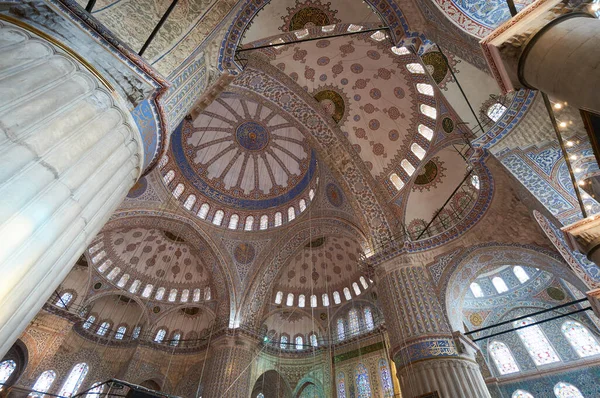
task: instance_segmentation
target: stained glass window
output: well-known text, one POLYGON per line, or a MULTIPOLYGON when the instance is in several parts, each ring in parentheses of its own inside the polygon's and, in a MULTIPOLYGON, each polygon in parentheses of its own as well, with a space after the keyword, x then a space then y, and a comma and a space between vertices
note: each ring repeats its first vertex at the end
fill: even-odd
POLYGON ((340 304, 341 302, 341 300, 340 295, 338 291, 334 291, 333 294, 333 299, 335 304, 340 304))
POLYGON ((304 349, 303 342, 303 337, 301 336, 296 336, 295 340, 295 344, 296 350, 300 350, 304 349))
POLYGON ((584 397, 578 388, 568 383, 562 382, 558 382, 554 387, 554 393, 557 398, 584 398, 584 397))
POLYGON ((201 297, 201 290, 199 288, 195 288, 193 292, 193 301, 196 302, 200 301, 201 297))
POLYGON ((420 74, 424 74, 426 72, 425 71, 422 65, 418 63, 408 63, 410 64, 406 64, 406 68, 412 73, 420 74))
POLYGON ((301 308, 305 307, 305 295, 301 294, 300 294, 298 298, 298 306, 301 308))
POLYGON ((182 183, 178 184, 172 193, 175 198, 179 198, 185 189, 185 187, 182 183))
POLYGON ((282 213, 280 212, 276 212, 274 216, 274 226, 277 227, 282 225, 282 213))
POLYGON ((75 365, 67 378, 58 394, 65 397, 70 397, 75 394, 81 385, 87 374, 89 369, 88 365, 85 363, 80 363, 75 365))
POLYGON ((66 308, 73 297, 73 294, 68 292, 64 292, 56 302, 55 305, 61 308, 66 308))
POLYGON ((258 393, 256 397, 257 398, 265 398, 263 393, 258 393))
POLYGON ((282 302, 283 296, 283 292, 279 291, 276 294, 275 300, 275 304, 281 304, 282 302))
POLYGON ((396 173, 392 173, 389 178, 391 180, 390 181, 398 191, 402 189, 405 184, 404 183, 401 179, 396 173))
POLYGON ((177 289, 171 289, 168 297, 168 301, 173 302, 176 300, 177 293, 178 293, 177 289))
POLYGON ((175 176, 175 172, 173 170, 169 170, 165 175, 164 177, 164 181, 167 186, 172 180, 173 180, 175 176))
MULTIPOLYGON (((555 351, 552 347, 541 329, 537 324, 523 329, 517 330, 517 333, 526 347, 529 353, 537 366, 560 361, 555 351)), ((532 318, 527 318, 520 321, 515 321, 513 324, 514 327, 529 325, 535 322, 532 318)))
POLYGON ((318 340, 316 334, 314 334, 314 333, 310 335, 310 343, 312 347, 317 347, 318 345, 318 340))
POLYGON ((524 390, 518 389, 512 394, 511 398, 535 398, 530 393, 524 390))
POLYGON ((283 333, 280 337, 280 348, 283 349, 287 349, 288 347, 288 336, 284 334, 283 333))
POLYGON ((288 221, 291 221, 295 219, 295 210, 293 206, 288 208, 288 221))
POLYGON ((158 300, 162 300, 164 297, 165 292, 165 288, 164 287, 160 287, 157 291, 155 295, 155 299, 158 300))
POLYGON ((181 334, 180 332, 176 332, 172 337, 171 342, 170 340, 170 345, 173 346, 178 346, 181 339, 181 334))
POLYGON ((361 276, 359 280, 360 280, 360 282, 363 287, 363 289, 367 289, 368 288, 368 284, 364 276, 361 276))
POLYGON ((87 398, 98 398, 102 393, 104 389, 105 385, 100 382, 97 382, 93 384, 91 389, 87 392, 86 397, 87 398))
POLYGON ((344 295, 346 300, 351 300, 352 298, 350 291, 348 287, 345 287, 343 290, 344 295))
POLYGON ((409 176, 412 176, 416 169, 415 168, 407 159, 403 159, 401 162, 401 166, 409 176))
POLYGON ((586 328, 578 322, 572 321, 565 321, 561 328, 562 332, 578 355, 583 358, 584 357, 600 354, 600 346, 596 340, 586 328))
POLYGON ((478 176, 477 175, 473 175, 471 178, 471 183, 475 189, 480 189, 480 181, 478 176))
POLYGON ((434 91, 432 86, 428 84, 422 83, 417 83, 416 87, 419 92, 420 93, 428 96, 432 96, 434 95, 434 91))
POLYGON ((141 281, 136 279, 131 285, 129 289, 129 292, 132 293, 136 293, 138 290, 141 284, 141 281))
POLYGON ((89 329, 92 326, 96 319, 96 317, 92 315, 90 316, 89 316, 83 325, 84 330, 85 329, 89 329))
POLYGON ((48 390, 54 381, 56 377, 56 373, 52 370, 47 370, 40 375, 36 381, 32 389, 36 392, 29 393, 29 397, 43 398, 48 390))
POLYGON ((359 363, 356 370, 356 378, 357 394, 357 398, 371 398, 372 396, 368 372, 366 367, 361 363, 359 363))
POLYGON ((163 168, 168 162, 169 159, 168 156, 164 156, 163 159, 162 157, 159 163, 159 168, 163 168))
POLYGON ((151 284, 147 284, 144 289, 142 293, 142 297, 149 298, 151 294, 153 289, 153 285, 151 284))
POLYGON ((6 360, 0 363, 0 391, 3 389, 4 385, 3 385, 10 377, 14 371, 16 367, 16 365, 15 361, 11 360, 6 360))
POLYGON ((101 336, 105 336, 106 334, 110 328, 111 324, 108 322, 103 322, 98 329, 96 333, 101 336))
POLYGON ((166 330, 164 329, 159 329, 156 334, 154 340, 157 343, 162 343, 166 335, 166 330))
POLYGON ((420 109, 421 113, 428 117, 432 119, 436 119, 437 117, 437 112, 436 108, 430 106, 425 104, 421 104, 420 107, 420 109))
POLYGON ((119 267, 115 267, 107 276, 108 279, 113 281, 120 272, 121 271, 119 267))
POLYGON ((419 144, 415 143, 414 142, 411 146, 411 150, 421 161, 425 156, 426 152, 419 144))
POLYGON ((420 124, 418 127, 418 132, 425 138, 429 141, 431 141, 434 133, 432 129, 424 125, 420 124))
POLYGON ((365 307, 363 311, 364 313, 365 326, 369 331, 374 329, 374 323, 371 308, 369 307, 365 307))
POLYGON ((125 274, 123 275, 122 275, 117 284, 117 286, 123 288, 127 283, 130 277, 130 275, 129 274, 125 274))
POLYGON ((122 340, 126 332, 126 326, 121 326, 119 327, 118 327, 117 331, 115 334, 115 339, 120 340, 122 340))
POLYGON ((344 322, 342 318, 338 318, 337 323, 337 330, 338 340, 342 341, 343 340, 345 339, 345 331, 344 322))
POLYGON ((390 398, 394 396, 393 385, 390 372, 387 361, 384 359, 379 360, 379 368, 381 380, 381 384, 383 392, 384 398, 390 398))
POLYGON ((184 207, 188 210, 191 210, 197 199, 195 195, 191 194, 193 195, 189 195, 184 203, 184 207))
POLYGON ((180 299, 181 302, 187 302, 189 299, 189 289, 185 289, 181 291, 183 292, 182 293, 180 299))
POLYGON ((222 223, 224 217, 224 213, 223 210, 217 210, 214 215, 213 218, 212 223, 215 225, 220 226, 222 223))
POLYGON ((210 286, 208 286, 205 288, 204 295, 204 300, 206 301, 210 301, 212 297, 211 293, 211 289, 210 286))
POLYGON ((311 307, 317 307, 317 296, 315 295, 311 295, 311 307))
POLYGON ((520 266, 516 266, 514 267, 513 268, 513 272, 519 281, 520 283, 524 283, 528 280, 530 279, 530 278, 526 271, 520 266))
POLYGON ((509 290, 505 282, 502 278, 497 276, 492 279, 492 283, 498 293, 503 293, 508 291, 509 290))
POLYGON ((206 203, 203 203, 200 208, 198 214, 197 214, 199 218, 204 219, 206 219, 210 209, 210 205, 206 203))
POLYGON ((355 281, 352 285, 352 287, 354 291, 357 296, 360 295, 361 292, 359 287, 357 283, 355 281))
POLYGON ((507 109, 503 104, 497 102, 490 106, 487 111, 487 115, 492 121, 497 122, 501 117, 507 109))
POLYGON ((140 326, 136 326, 133 331, 132 335, 133 339, 137 339, 139 336, 141 331, 141 327, 140 326))
POLYGON ((230 218, 228 228, 232 230, 233 230, 237 229, 239 220, 239 216, 237 214, 233 214, 230 218))
POLYGON ((519 371, 518 366, 512 354, 508 348, 503 342, 493 341, 489 346, 489 351, 500 374, 502 375, 514 373, 519 371))
POLYGON ((329 297, 327 293, 324 293, 322 296, 322 298, 323 306, 328 307, 330 303, 329 301, 329 297))
POLYGON ((351 335, 353 335, 358 334, 359 330, 359 322, 358 317, 357 310, 353 308, 353 309, 350 310, 348 315, 349 319, 349 330, 351 335))
POLYGON ((478 283, 474 282, 470 284, 470 289, 472 293, 475 298, 479 298, 484 297, 484 293, 481 287, 478 283))
POLYGON ((286 301, 286 304, 288 307, 293 305, 294 299, 294 294, 292 293, 288 293, 286 301))
POLYGON ((345 376, 344 373, 340 372, 337 377, 337 398, 346 398, 345 380, 345 376))
POLYGON ((247 231, 251 231, 253 227, 254 220, 253 216, 249 216, 245 218, 247 219, 246 220, 244 230, 247 231))

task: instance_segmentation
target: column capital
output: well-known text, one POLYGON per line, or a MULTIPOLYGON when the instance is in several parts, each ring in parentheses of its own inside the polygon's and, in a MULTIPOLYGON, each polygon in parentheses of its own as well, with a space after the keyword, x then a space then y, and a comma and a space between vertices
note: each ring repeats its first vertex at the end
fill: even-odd
POLYGON ((600 213, 561 228, 571 249, 579 251, 586 255, 591 261, 593 253, 600 247, 600 213))

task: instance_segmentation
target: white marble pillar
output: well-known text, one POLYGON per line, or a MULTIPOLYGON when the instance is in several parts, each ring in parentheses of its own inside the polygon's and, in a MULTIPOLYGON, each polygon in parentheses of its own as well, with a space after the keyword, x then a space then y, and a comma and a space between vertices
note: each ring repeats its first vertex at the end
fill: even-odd
POLYGON ((122 100, 92 69, 70 52, 36 31, 15 21, 0 20, 0 276, 0 358, 7 351, 70 270, 71 266, 121 202, 140 174, 143 154, 139 132, 122 100))

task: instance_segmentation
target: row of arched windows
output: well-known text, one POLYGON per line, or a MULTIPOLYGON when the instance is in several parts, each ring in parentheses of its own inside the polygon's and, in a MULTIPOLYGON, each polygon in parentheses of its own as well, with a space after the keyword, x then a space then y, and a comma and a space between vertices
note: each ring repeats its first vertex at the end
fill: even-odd
MULTIPOLYGON (((512 324, 515 328, 530 325, 532 325, 525 328, 517 330, 517 333, 535 364, 538 366, 561 361, 559 357, 542 330, 538 325, 534 325, 534 318, 527 318, 520 321, 516 321, 512 324)), ((600 345, 591 333, 581 323, 571 320, 563 322, 561 329, 562 333, 579 357, 582 358, 600 354, 600 345)), ((507 345, 499 341, 492 341, 489 346, 489 351, 499 373, 503 375, 519 372, 521 370, 507 345)))
MULTIPOLYGON (((96 320, 97 320, 95 315, 89 315, 86 320, 83 324, 82 327, 87 330, 95 331, 97 335, 105 337, 109 337, 111 333, 112 324, 108 321, 104 321, 96 325, 96 320)), ((138 325, 134 327, 130 337, 127 333, 128 329, 126 325, 121 325, 115 330, 114 338, 118 340, 123 340, 127 336, 133 339, 137 339, 141 332, 141 326, 138 325)))
MULTIPOLYGON (((556 384, 553 389, 554 394, 556 398, 584 398, 583 394, 582 394, 578 388, 571 384, 561 381, 556 384)), ((535 398, 532 394, 524 390, 518 389, 512 394, 511 398, 535 398)))
MULTIPOLYGON (((498 294, 500 294, 508 291, 509 289, 506 283, 502 277, 498 276, 492 278, 492 283, 494 287, 498 294)), ((530 278, 530 277, 524 268, 520 266, 514 266, 512 270, 514 274, 521 284, 527 282, 530 278)), ((470 286, 470 290, 475 298, 480 298, 486 296, 478 282, 473 282, 470 286)))
MULTIPOLYGON (((294 293, 288 293, 285 297, 285 305, 289 307, 296 305, 301 308, 306 307, 306 296, 303 294, 299 294, 297 304, 296 304, 294 293)), ((325 308, 331 304, 329 293, 323 293, 321 296, 321 303, 325 308)), ((342 303, 340 292, 334 291, 331 296, 335 305, 342 303)), ((278 291, 275 296, 275 304, 279 305, 283 303, 284 295, 283 291, 278 291)), ((355 282, 351 284, 354 295, 359 296, 362 292, 359 283, 355 282)), ((350 288, 345 287, 342 291, 345 300, 348 301, 352 299, 350 288)), ((310 306, 313 308, 318 306, 318 295, 310 295, 310 306)), ((365 277, 361 276, 359 281, 365 291, 369 286, 369 285, 365 277)))
MULTIPOLYGON (((356 390, 356 398, 368 398, 373 397, 371 383, 367 367, 362 363, 358 363, 355 370, 354 379, 356 390)), ((389 398, 394 397, 394 390, 389 367, 387 361, 384 359, 380 359, 378 363, 378 372, 380 377, 381 389, 385 398, 389 398)), ((337 398, 345 398, 355 395, 348 392, 350 389, 347 383, 351 383, 353 380, 347 380, 346 376, 344 372, 339 372, 337 376, 337 398)))
POLYGON ((372 331, 375 326, 372 311, 370 307, 365 307, 360 311, 353 307, 348 313, 347 319, 341 317, 337 319, 336 324, 338 341, 342 341, 349 337, 353 337, 360 334, 364 331, 372 331))
POLYGON ((282 333, 279 340, 279 347, 283 350, 288 350, 292 349, 299 350, 303 350, 311 348, 315 348, 319 346, 318 338, 315 332, 310 332, 306 341, 304 336, 301 334, 296 335, 293 342, 294 343, 290 342, 290 338, 288 334, 282 333))

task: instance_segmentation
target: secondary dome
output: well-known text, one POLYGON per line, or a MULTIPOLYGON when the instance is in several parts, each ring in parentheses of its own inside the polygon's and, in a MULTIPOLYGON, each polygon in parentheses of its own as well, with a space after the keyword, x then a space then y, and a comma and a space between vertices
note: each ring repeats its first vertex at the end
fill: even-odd
POLYGON ((300 127, 286 117, 285 113, 265 101, 250 98, 240 93, 224 93, 193 121, 185 121, 176 129, 171 138, 171 150, 169 155, 161 164, 163 178, 168 187, 187 209, 217 225, 234 229, 253 230, 279 226, 296 218, 298 214, 304 211, 314 196, 316 181, 317 160, 300 127))

